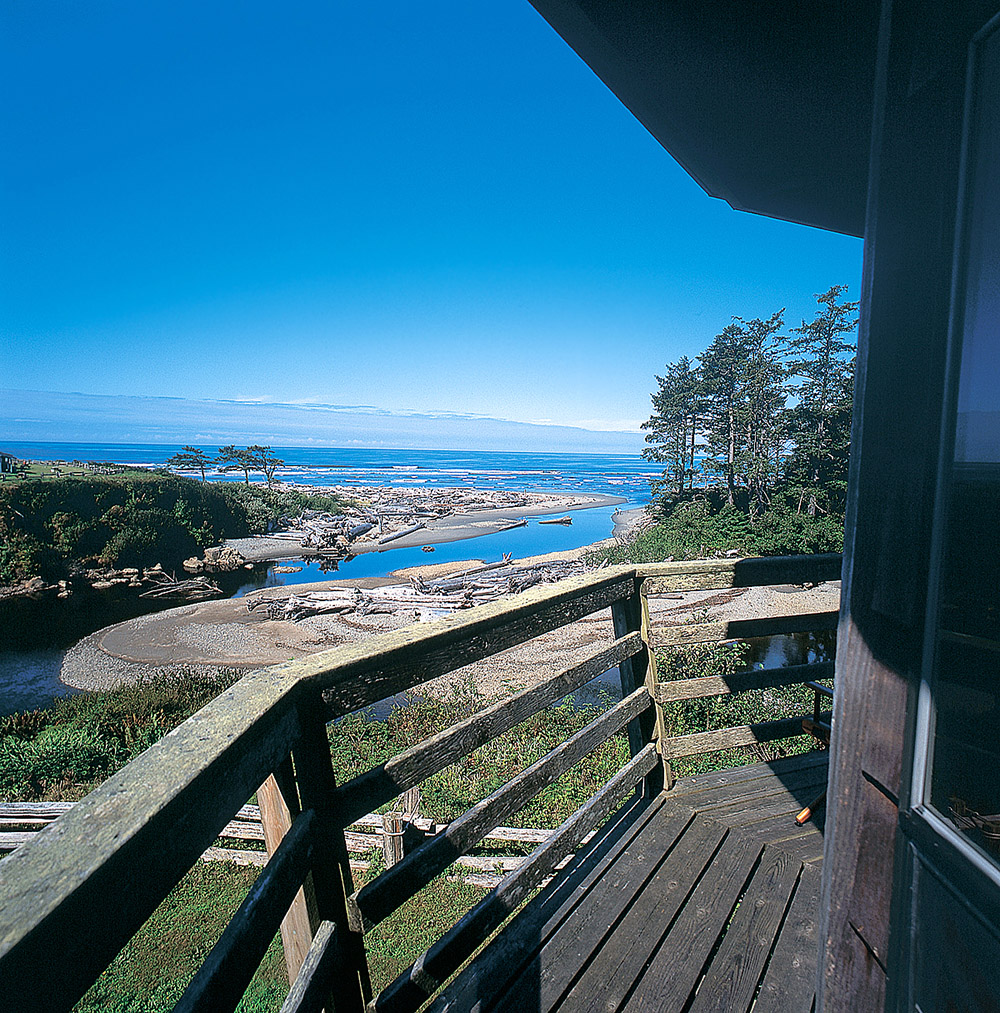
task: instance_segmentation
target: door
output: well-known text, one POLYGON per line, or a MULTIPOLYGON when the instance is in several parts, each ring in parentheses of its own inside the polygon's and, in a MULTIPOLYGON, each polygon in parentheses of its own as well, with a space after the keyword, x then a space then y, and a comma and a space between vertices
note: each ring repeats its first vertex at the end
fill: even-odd
POLYGON ((951 1012, 1000 1011, 1000 14, 971 40, 946 386, 922 671, 912 732, 912 771, 901 797, 900 840, 892 917, 898 957, 890 981, 889 1009, 951 1012))

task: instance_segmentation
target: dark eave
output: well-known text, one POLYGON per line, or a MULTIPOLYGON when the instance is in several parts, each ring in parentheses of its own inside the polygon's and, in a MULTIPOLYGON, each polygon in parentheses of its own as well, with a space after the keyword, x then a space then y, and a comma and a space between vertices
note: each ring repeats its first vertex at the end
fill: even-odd
POLYGON ((762 3, 734 0, 531 0, 534 6, 656 138, 710 195, 722 198, 734 208, 857 236, 864 232, 878 13, 878 4, 858 0, 762 3))

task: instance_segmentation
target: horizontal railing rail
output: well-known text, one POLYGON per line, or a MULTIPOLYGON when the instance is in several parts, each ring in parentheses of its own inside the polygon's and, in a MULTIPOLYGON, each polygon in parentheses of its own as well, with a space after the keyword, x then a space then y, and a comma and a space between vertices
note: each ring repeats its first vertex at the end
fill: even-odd
MULTIPOLYGON (((627 731, 630 759, 619 772, 374 1001, 376 1009, 400 1011, 418 1007, 639 785, 647 797, 663 787, 665 764, 693 743, 664 737, 661 707, 671 702, 828 677, 824 666, 656 684, 648 596, 662 593, 829 580, 839 576, 839 556, 618 566, 523 593, 513 598, 248 675, 0 863, 0 1009, 70 1009, 204 851, 218 838, 258 788, 269 858, 246 900, 183 995, 178 1009, 234 1009, 280 921, 289 967, 300 967, 283 1010, 332 1009, 334 981, 337 1011, 362 1010, 372 999, 361 932, 379 922, 586 754, 613 736, 627 731), (610 606, 614 638, 579 662, 339 785, 334 780, 326 723, 610 606), (623 699, 358 891, 353 886, 345 834, 351 824, 615 666, 620 672, 623 699)), ((744 636, 747 629, 772 629, 767 620, 692 625, 693 637, 744 636)), ((770 734, 772 730, 747 725, 735 738, 770 734)), ((825 613, 816 628, 832 628, 836 613, 825 613)))
MULTIPOLYGON (((640 566, 641 590, 644 599, 693 589, 723 591, 743 588, 792 584, 817 584, 840 579, 841 555, 835 554, 809 556, 771 557, 721 562, 707 561, 640 566)), ((723 675, 661 681, 655 673, 656 653, 652 655, 651 691, 659 711, 658 720, 663 729, 667 724, 662 708, 685 701, 738 695, 752 691, 802 685, 817 685, 816 680, 833 678, 833 660, 723 675)), ((649 638, 652 651, 664 651, 702 644, 804 633, 836 631, 840 611, 825 610, 785 615, 691 623, 653 629, 649 638)), ((741 747, 748 747, 809 734, 802 715, 669 736, 663 730, 658 740, 668 787, 673 777, 671 761, 741 747)))

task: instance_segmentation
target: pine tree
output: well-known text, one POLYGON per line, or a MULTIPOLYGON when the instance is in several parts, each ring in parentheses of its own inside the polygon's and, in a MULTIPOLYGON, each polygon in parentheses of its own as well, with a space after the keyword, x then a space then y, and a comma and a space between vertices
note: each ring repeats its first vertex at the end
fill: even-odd
POLYGON ((253 469, 261 471, 264 475, 268 488, 272 487, 273 476, 276 468, 283 465, 284 461, 271 455, 271 446, 254 445, 247 448, 247 453, 253 469))
POLYGON ((736 501, 737 450, 740 437, 740 421, 746 363, 749 355, 749 348, 745 329, 735 320, 726 327, 699 358, 705 399, 704 422, 709 455, 707 463, 712 469, 723 473, 726 479, 728 503, 732 507, 736 501))
POLYGON ((666 465, 663 474, 664 481, 678 496, 684 492, 685 484, 693 481, 694 457, 703 397, 701 377, 691 360, 685 356, 674 363, 669 363, 663 376, 657 376, 658 389, 651 396, 654 412, 641 428, 647 431, 644 441, 651 445, 643 449, 643 458, 666 465))
POLYGON ((775 470, 774 448, 783 442, 786 436, 783 425, 786 396, 783 384, 787 374, 780 358, 780 343, 777 336, 783 325, 783 309, 766 319, 755 318, 749 321, 733 318, 743 330, 746 352, 737 415, 741 439, 738 444, 736 462, 747 489, 751 517, 757 518, 766 511, 770 500, 769 494, 779 478, 775 470))
POLYGON ((204 451, 192 446, 184 446, 181 451, 171 456, 166 462, 168 466, 188 470, 199 470, 201 475, 201 481, 205 482, 205 469, 211 465, 212 461, 204 451))
POLYGON ((790 465, 790 476, 799 488, 799 511, 805 502, 810 515, 838 506, 846 491, 856 345, 843 337, 856 329, 858 302, 837 302, 848 286, 840 284, 815 297, 821 308, 812 321, 792 330, 786 344, 789 374, 798 379, 791 387, 799 402, 789 411, 789 426, 794 448, 790 465))
POLYGON ((248 448, 242 450, 233 445, 227 445, 220 448, 216 460, 219 471, 224 473, 232 471, 242 470, 245 476, 245 484, 249 485, 249 472, 254 466, 254 460, 248 448))

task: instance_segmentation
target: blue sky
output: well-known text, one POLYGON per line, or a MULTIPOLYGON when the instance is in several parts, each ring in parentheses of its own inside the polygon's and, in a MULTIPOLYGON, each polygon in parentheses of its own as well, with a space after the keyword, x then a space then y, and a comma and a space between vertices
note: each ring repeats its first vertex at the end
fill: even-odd
POLYGON ((654 376, 670 359, 700 353, 734 313, 749 318, 786 306, 789 324, 814 315, 813 294, 844 281, 859 295, 861 241, 736 212, 704 194, 526 2, 239 3, 32 0, 0 10, 0 144, 0 388, 93 394, 371 406, 385 411, 472 413, 517 421, 629 430, 648 415, 654 376))

